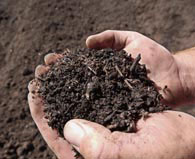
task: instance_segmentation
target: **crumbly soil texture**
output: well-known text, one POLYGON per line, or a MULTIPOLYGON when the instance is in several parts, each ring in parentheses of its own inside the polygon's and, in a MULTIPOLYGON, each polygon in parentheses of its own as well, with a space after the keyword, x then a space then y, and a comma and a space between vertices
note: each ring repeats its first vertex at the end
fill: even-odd
POLYGON ((135 132, 136 130, 136 123, 141 117, 148 118, 149 113, 160 112, 169 108, 161 103, 162 97, 158 92, 153 82, 147 76, 147 71, 145 65, 141 65, 139 62, 141 58, 140 54, 134 59, 124 51, 117 51, 110 49, 97 50, 85 49, 76 49, 72 51, 66 51, 62 54, 65 55, 50 67, 52 68, 38 80, 41 82, 39 92, 43 99, 45 107, 44 108, 45 116, 48 120, 48 124, 59 132, 59 135, 63 137, 63 129, 66 122, 72 119, 84 119, 98 123, 105 126, 112 131, 135 132))

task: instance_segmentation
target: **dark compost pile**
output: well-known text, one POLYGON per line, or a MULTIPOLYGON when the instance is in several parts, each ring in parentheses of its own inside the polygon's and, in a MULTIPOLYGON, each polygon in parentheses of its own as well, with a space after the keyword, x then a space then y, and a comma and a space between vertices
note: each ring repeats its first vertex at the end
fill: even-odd
POLYGON ((162 96, 157 91, 152 81, 148 79, 145 65, 138 64, 141 58, 140 54, 134 59, 124 51, 116 51, 109 49, 99 50, 81 49, 77 49, 73 51, 65 51, 63 58, 59 59, 53 66, 52 64, 50 71, 43 75, 40 80, 41 82, 41 87, 39 91, 45 102, 45 117, 49 120, 48 124, 54 129, 58 131, 60 136, 63 136, 63 129, 66 122, 74 118, 86 119, 104 125, 112 131, 135 132, 136 130, 136 121, 143 117, 147 116, 150 113, 159 112, 168 108, 160 103, 162 96))

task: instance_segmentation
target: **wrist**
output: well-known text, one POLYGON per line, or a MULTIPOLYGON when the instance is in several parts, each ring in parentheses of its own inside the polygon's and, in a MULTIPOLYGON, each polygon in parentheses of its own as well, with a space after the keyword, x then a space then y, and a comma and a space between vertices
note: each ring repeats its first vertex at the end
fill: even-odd
POLYGON ((183 95, 182 95, 183 100, 182 104, 191 104, 195 102, 195 77, 195 68, 194 64, 195 56, 195 50, 192 49, 188 50, 182 51, 173 55, 174 58, 178 68, 178 76, 180 81, 181 87, 183 91, 183 95), (190 53, 193 51, 194 51, 194 55, 190 53))

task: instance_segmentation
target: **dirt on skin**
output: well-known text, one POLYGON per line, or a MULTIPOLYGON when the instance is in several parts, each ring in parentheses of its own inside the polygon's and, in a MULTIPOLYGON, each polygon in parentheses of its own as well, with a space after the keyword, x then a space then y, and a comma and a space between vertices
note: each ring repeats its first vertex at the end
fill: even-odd
MULTIPOLYGON (((173 52, 182 49, 194 46, 195 32, 194 26, 195 26, 195 0, 174 0, 170 1, 158 0, 154 1, 150 0, 145 1, 141 0, 123 0, 119 1, 113 0, 70 0, 54 0, 50 1, 46 0, 1 0, 0 5, 0 95, 0 158, 5 159, 35 159, 40 158, 44 159, 51 158, 55 158, 54 154, 49 150, 38 131, 30 115, 27 100, 27 96, 28 92, 27 87, 28 83, 34 76, 34 70, 37 65, 42 62, 44 55, 55 50, 62 51, 67 48, 74 48, 78 46, 85 47, 85 40, 89 35, 109 29, 132 30, 140 32, 159 42, 173 52)), ((195 114, 195 110, 188 106, 187 112, 195 114)))

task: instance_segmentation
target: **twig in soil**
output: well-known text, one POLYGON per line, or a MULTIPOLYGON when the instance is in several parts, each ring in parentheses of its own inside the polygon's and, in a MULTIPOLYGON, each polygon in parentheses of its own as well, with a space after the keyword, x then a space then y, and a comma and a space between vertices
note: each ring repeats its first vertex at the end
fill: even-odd
POLYGON ((126 78, 124 81, 128 86, 131 90, 132 88, 132 87, 126 78))
POLYGON ((96 75, 97 75, 96 71, 95 71, 89 66, 86 67, 91 71, 96 75))
POLYGON ((130 68, 130 72, 132 72, 136 69, 135 68, 141 59, 141 54, 138 54, 138 55, 134 60, 130 68))
POLYGON ((104 119, 104 122, 107 122, 112 119, 113 116, 115 115, 116 111, 114 111, 104 119))
POLYGON ((109 125, 106 127, 111 130, 115 129, 120 125, 117 123, 109 125))
POLYGON ((115 68, 122 78, 123 77, 124 77, 118 66, 116 64, 115 68))
POLYGON ((108 75, 108 71, 106 69, 106 65, 105 67, 104 65, 103 70, 106 74, 107 75, 108 75))
MULTIPOLYGON (((117 65, 116 64, 115 68, 120 75, 121 77, 125 77, 124 76, 117 65)), ((124 78, 124 81, 131 90, 132 88, 132 87, 126 78, 125 80, 124 78)))

